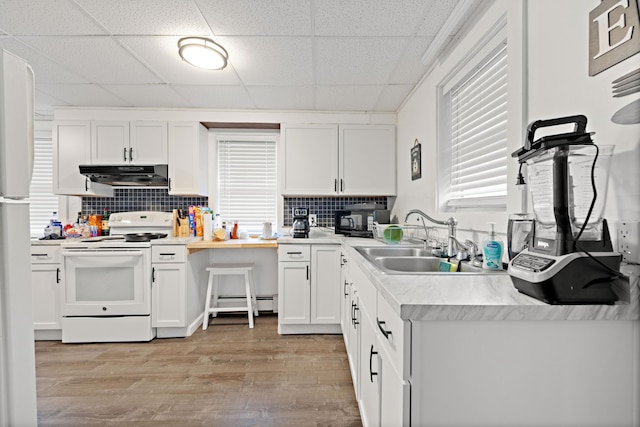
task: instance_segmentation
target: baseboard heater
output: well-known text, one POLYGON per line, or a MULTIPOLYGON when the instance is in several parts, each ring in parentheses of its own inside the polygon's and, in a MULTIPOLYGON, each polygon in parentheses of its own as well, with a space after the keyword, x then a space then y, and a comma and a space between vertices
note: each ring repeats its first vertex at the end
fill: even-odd
MULTIPOLYGON (((257 296, 256 299, 258 306, 258 310, 262 312, 271 312, 278 313, 278 298, 277 294, 272 296, 257 296)), ((221 307, 230 306, 237 306, 242 303, 247 299, 243 296, 220 296, 218 302, 221 307)))

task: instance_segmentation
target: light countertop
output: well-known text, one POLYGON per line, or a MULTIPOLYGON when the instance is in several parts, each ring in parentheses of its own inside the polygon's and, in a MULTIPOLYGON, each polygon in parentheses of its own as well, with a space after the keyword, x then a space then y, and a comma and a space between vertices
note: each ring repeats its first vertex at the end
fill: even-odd
POLYGON ((248 239, 234 239, 222 241, 216 241, 214 240, 210 241, 200 240, 187 243, 187 248, 188 254, 194 253, 201 250, 208 249, 231 249, 254 248, 278 248, 278 240, 264 240, 256 238, 250 238, 248 239))
POLYGON ((353 248, 364 244, 346 239, 344 244, 348 258, 359 266, 398 315, 405 320, 636 320, 640 319, 640 266, 624 264, 621 270, 628 278, 615 280, 614 288, 620 297, 620 301, 614 305, 550 305, 520 293, 515 288, 509 275, 505 272, 464 276, 448 275, 384 275, 353 248))

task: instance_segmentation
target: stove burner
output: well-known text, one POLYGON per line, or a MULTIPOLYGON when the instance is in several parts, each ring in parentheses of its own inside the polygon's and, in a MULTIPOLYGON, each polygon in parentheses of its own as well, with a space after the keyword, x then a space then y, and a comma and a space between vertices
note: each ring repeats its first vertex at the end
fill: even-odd
POLYGON ((124 235, 125 241, 130 242, 148 242, 151 240, 163 238, 167 237, 167 233, 129 233, 124 235))

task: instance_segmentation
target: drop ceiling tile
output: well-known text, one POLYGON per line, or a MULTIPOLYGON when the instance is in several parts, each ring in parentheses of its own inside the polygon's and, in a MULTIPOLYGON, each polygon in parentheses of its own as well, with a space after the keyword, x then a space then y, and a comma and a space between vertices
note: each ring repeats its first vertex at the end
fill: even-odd
POLYGON ((57 64, 19 41, 19 39, 0 37, 0 48, 8 51, 22 58, 27 61, 34 71, 36 81, 43 83, 88 83, 87 80, 75 74, 64 66, 57 64))
POLYGON ((1 5, 0 22, 0 27, 9 34, 16 35, 103 35, 107 33, 71 0, 15 0, 11 1, 3 0, 1 5))
POLYGON ((460 0, 436 0, 434 1, 430 1, 430 5, 426 17, 416 35, 425 36, 435 36, 460 0))
POLYGON ((244 87, 238 86, 223 86, 201 85, 176 85, 172 88, 189 102, 193 108, 236 109, 253 109, 255 106, 249 97, 244 87))
POLYGON ((35 94, 35 109, 39 114, 44 115, 52 115, 54 107, 64 106, 68 106, 68 103, 60 99, 43 92, 40 90, 36 89, 35 94))
POLYGON ((289 0, 267 1, 243 0, 195 0, 215 35, 219 36, 228 35, 312 35, 312 28, 310 0, 289 0))
POLYGON ((427 65, 423 64, 421 59, 433 39, 432 37, 416 37, 410 41, 391 76, 388 82, 399 84, 407 84, 414 83, 420 80, 427 70, 427 65))
POLYGON ((403 38, 323 38, 316 41, 316 49, 317 57, 315 61, 317 84, 329 85, 336 84, 383 84, 387 82, 405 48, 409 39, 403 38))
POLYGON ((219 41, 229 53, 229 59, 244 85, 304 85, 313 83, 312 52, 312 42, 310 38, 287 37, 267 37, 263 38, 247 37, 220 37, 219 41))
POLYGON ((160 0, 76 0, 78 4, 90 14, 113 34, 118 35, 210 35, 210 30, 195 4, 190 1, 160 0))
POLYGON ((42 91, 43 93, 61 100, 72 106, 118 107, 131 107, 131 104, 119 98, 97 85, 91 84, 78 84, 74 85, 62 84, 52 85, 48 84, 36 85, 36 90, 42 91))
POLYGON ((103 88, 118 97, 126 101, 134 107, 169 108, 185 108, 191 105, 168 85, 164 84, 153 84, 151 85, 104 85, 103 88))
POLYGON ((355 86, 318 86, 316 89, 316 109, 322 110, 349 111, 372 111, 383 87, 382 85, 367 85, 355 86))
POLYGON ((256 107, 260 109, 293 110, 312 110, 314 107, 314 88, 311 86, 247 86, 247 90, 256 107))
POLYGON ((77 38, 71 37, 39 38, 35 37, 24 37, 23 41, 59 64, 63 64, 75 70, 80 75, 93 83, 135 84, 140 83, 161 83, 160 79, 112 38, 104 37, 77 38))
POLYGON ((315 0, 314 5, 314 26, 316 35, 339 36, 410 36, 419 28, 421 19, 432 2, 438 1, 412 0, 397 1, 381 0, 315 0))
POLYGON ((378 112, 395 112, 413 89, 414 85, 406 84, 400 84, 396 85, 388 85, 384 87, 375 105, 374 110, 378 112))
POLYGON ((130 49, 132 53, 143 61, 166 83, 179 84, 202 84, 225 85, 239 84, 239 81, 232 67, 227 66, 224 70, 216 71, 199 69, 181 60, 178 54, 177 42, 181 38, 178 36, 155 36, 151 37, 123 37, 117 39, 130 49))

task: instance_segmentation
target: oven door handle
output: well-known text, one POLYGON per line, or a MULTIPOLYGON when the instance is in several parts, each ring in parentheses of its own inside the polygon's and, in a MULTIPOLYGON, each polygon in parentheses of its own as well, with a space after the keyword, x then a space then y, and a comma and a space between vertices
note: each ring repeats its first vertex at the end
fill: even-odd
POLYGON ((105 250, 101 251, 83 250, 79 250, 75 251, 63 251, 61 256, 77 257, 75 256, 88 257, 96 257, 114 256, 112 255, 121 256, 129 256, 142 257, 143 253, 139 251, 133 250, 105 250))

